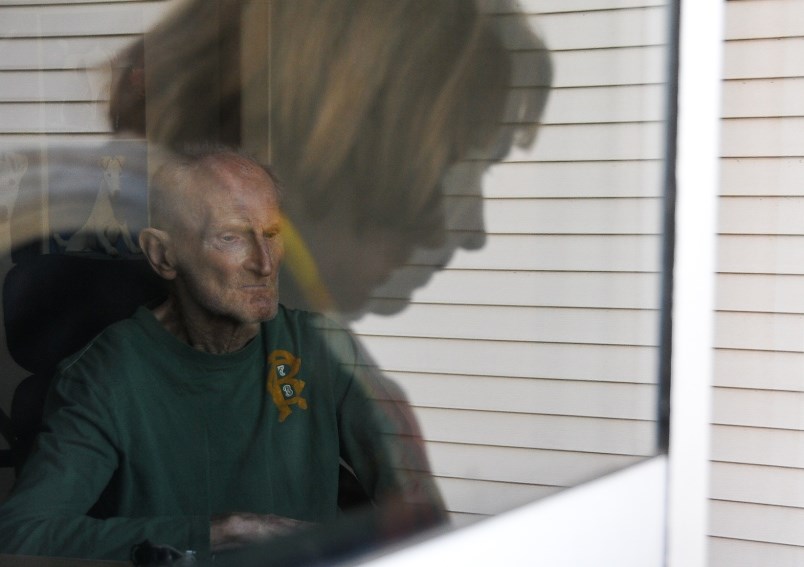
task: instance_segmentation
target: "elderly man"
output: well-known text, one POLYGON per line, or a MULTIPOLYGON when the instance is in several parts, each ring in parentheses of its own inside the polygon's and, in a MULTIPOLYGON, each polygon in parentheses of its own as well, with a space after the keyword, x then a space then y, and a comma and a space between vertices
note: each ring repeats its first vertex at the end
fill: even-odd
POLYGON ((170 161, 156 174, 150 200, 151 226, 140 233, 140 245, 153 269, 170 284, 169 299, 152 309, 142 307, 132 318, 113 325, 61 365, 45 411, 45 429, 9 500, 0 509, 0 552, 126 559, 132 544, 146 540, 196 552, 200 557, 336 518, 340 460, 351 466, 365 491, 378 503, 402 501, 440 512, 441 500, 427 472, 425 458, 405 408, 383 402, 382 410, 371 398, 386 396, 347 333, 316 314, 286 309, 278 303, 277 277, 282 256, 282 220, 276 181, 266 169, 234 151, 218 148, 196 151, 170 161))

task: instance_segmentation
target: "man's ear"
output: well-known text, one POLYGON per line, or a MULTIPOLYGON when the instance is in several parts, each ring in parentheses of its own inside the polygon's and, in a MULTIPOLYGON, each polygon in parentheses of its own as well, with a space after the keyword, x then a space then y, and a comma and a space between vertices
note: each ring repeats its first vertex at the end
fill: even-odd
POLYGON ((175 279, 177 273, 172 251, 170 235, 165 231, 153 228, 144 228, 139 235, 139 245, 152 268, 158 275, 167 280, 171 280, 175 279))

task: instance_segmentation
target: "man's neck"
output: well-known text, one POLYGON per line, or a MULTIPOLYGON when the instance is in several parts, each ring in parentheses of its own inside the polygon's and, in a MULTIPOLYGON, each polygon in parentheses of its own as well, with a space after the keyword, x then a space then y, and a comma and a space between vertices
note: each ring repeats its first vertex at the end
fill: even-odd
POLYGON ((259 333, 259 322, 248 326, 222 317, 212 317, 196 310, 177 299, 175 295, 171 295, 166 301, 153 310, 154 316, 170 333, 197 350, 213 354, 224 354, 234 352, 241 349, 253 339, 259 333))

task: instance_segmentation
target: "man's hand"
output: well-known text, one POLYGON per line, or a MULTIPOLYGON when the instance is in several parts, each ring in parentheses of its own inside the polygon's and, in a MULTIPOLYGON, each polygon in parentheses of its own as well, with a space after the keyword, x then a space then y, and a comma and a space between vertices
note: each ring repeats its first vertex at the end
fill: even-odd
POLYGON ((287 535, 299 529, 315 525, 312 523, 285 517, 273 515, 262 515, 250 513, 234 513, 212 517, 210 524, 210 544, 212 553, 216 552, 234 549, 247 545, 260 543, 277 536, 287 535))

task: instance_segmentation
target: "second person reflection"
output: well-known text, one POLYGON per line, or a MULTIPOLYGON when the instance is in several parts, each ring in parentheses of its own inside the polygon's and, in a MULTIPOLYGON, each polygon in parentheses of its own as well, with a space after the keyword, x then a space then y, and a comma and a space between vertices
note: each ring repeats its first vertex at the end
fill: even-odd
POLYGON ((114 87, 110 111, 113 124, 122 134, 132 132, 168 149, 179 149, 188 143, 215 141, 244 147, 272 165, 286 188, 282 201, 290 223, 286 241, 287 253, 280 298, 285 305, 332 312, 354 312, 365 308, 371 292, 420 247, 438 249, 432 271, 441 266, 458 246, 482 246, 481 202, 478 179, 463 179, 463 189, 471 192, 461 210, 446 211, 441 184, 449 167, 466 158, 481 159, 481 166, 470 168, 478 178, 488 164, 505 155, 515 140, 530 144, 545 101, 551 70, 547 52, 521 19, 506 16, 506 34, 514 34, 534 53, 542 87, 518 98, 518 108, 506 108, 513 58, 498 35, 493 19, 478 12, 473 2, 464 0, 274 0, 267 2, 240 0, 191 0, 121 56, 123 71, 114 87), (465 241, 447 233, 446 217, 467 214, 476 228, 465 241))

